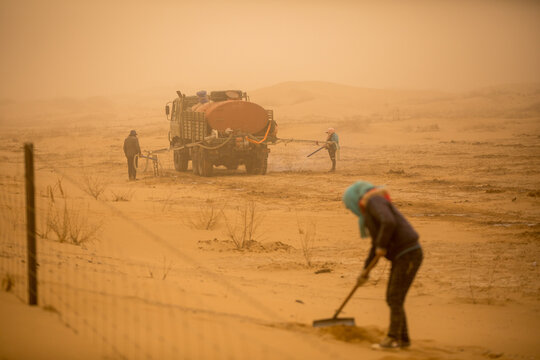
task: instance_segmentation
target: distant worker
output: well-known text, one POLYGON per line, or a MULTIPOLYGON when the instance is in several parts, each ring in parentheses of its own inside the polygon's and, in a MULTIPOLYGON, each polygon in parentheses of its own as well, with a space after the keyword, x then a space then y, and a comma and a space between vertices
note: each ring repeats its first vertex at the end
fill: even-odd
POLYGON ((335 129, 333 128, 328 128, 327 132, 326 130, 327 135, 326 144, 326 148, 329 154, 329 156, 332 162, 332 167, 330 171, 331 172, 335 172, 336 168, 336 153, 339 149, 339 138, 337 134, 335 133, 335 129))
POLYGON ((125 139, 123 147, 124 152, 127 159, 128 167, 128 172, 129 180, 136 180, 136 168, 135 159, 136 155, 141 155, 140 145, 138 140, 136 131, 131 129, 129 136, 125 139))
POLYGON ((343 201, 346 207, 358 217, 361 238, 367 237, 366 227, 371 237, 371 248, 365 261, 365 265, 357 280, 357 284, 361 285, 368 280, 370 271, 377 263, 381 256, 391 261, 391 269, 386 294, 386 301, 390 309, 390 324, 387 335, 379 344, 372 345, 376 349, 390 349, 405 348, 410 346, 410 340, 404 306, 405 298, 423 259, 423 253, 418 240, 419 236, 411 225, 393 204, 386 189, 375 186, 365 181, 358 181, 347 188, 343 196, 343 201))

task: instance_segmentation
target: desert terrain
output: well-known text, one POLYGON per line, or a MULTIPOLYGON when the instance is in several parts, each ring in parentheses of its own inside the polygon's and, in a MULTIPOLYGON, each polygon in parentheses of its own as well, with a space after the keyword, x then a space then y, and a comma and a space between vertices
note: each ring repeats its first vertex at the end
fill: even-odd
POLYGON ((0 100, 0 279, 0 359, 521 359, 540 359, 540 303, 540 84, 514 84, 453 93, 447 92, 369 89, 322 82, 286 82, 248 92, 252 101, 274 110, 279 138, 324 140, 327 127, 335 127, 341 144, 336 173, 327 173, 331 163, 325 150, 306 158, 318 147, 314 144, 283 141, 271 146, 267 175, 247 175, 242 166, 237 170, 216 169, 213 177, 204 177, 175 171, 167 137, 169 124, 164 115, 164 105, 176 94, 162 91, 113 97, 65 98, 30 101, 0 100), (355 318, 356 326, 314 329, 311 321, 331 317, 355 283, 369 249, 369 240, 360 238, 356 218, 341 204, 343 190, 359 179, 386 186, 394 202, 418 231, 425 258, 405 303, 413 346, 405 351, 377 352, 369 347, 384 336, 390 315, 384 299, 390 264, 384 259, 347 305, 341 315, 355 318), (26 306, 26 277, 23 143, 34 143, 38 234, 38 308, 26 306), (143 152, 157 150, 160 167, 157 175, 141 160, 137 180, 130 183, 121 144, 131 129, 136 129, 143 152))

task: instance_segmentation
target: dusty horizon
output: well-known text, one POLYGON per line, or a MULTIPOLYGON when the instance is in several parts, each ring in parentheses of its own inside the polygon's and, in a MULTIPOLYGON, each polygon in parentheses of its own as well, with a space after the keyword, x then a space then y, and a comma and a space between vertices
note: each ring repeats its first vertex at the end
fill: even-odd
POLYGON ((0 0, 0 329, 0 359, 162 359, 371 360, 540 359, 540 251, 540 1, 511 0, 377 0, 258 0, 66 1, 0 0), (365 213, 381 224, 375 239, 361 238, 358 217, 344 206, 344 193, 360 179, 384 188, 391 196, 371 204, 378 191, 352 201, 366 204, 365 213), (403 294, 412 281, 405 301, 406 317, 400 316, 401 332, 392 338, 391 310, 386 293, 403 294), (177 96, 176 89, 191 95, 198 90, 240 89, 249 92, 249 103, 226 91, 198 99, 177 96), (389 250, 365 280, 365 267, 374 245, 389 250), (33 166, 25 161, 25 143, 33 144, 33 166), (393 346, 392 353, 371 350, 382 344, 393 346), (420 259, 420 245, 424 258, 416 277, 411 279, 420 259), (343 321, 351 326, 313 327, 343 321))
POLYGON ((470 2, 416 1, 405 4, 397 1, 355 2, 297 1, 289 4, 283 1, 265 1, 254 3, 244 1, 206 2, 203 10, 200 3, 192 1, 173 2, 165 1, 150 4, 121 2, 74 3, 66 1, 46 2, 5 0, 0 3, 0 48, 3 54, 0 60, 0 99, 108 96, 159 89, 239 88, 253 90, 288 81, 321 81, 367 88, 394 89, 429 89, 445 91, 462 91, 502 84, 540 82, 540 47, 536 39, 540 33, 540 3, 529 1, 474 1, 470 2))

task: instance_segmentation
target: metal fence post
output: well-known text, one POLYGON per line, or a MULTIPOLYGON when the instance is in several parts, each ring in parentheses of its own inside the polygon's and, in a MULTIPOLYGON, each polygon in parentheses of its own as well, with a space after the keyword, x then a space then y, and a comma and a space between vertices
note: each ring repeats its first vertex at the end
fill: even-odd
POLYGON ((26 195, 26 206, 27 228, 27 252, 28 274, 28 299, 29 305, 37 305, 38 300, 37 279, 36 234, 35 192, 34 177, 33 143, 25 143, 24 147, 25 151, 25 173, 26 195))

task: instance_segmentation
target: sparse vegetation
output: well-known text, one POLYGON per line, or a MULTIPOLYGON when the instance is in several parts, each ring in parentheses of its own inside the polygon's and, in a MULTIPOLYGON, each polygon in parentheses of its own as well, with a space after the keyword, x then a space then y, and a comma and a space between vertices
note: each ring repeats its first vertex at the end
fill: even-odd
POLYGON ((297 215, 297 222, 299 237, 299 242, 302 253, 307 266, 310 267, 312 266, 312 262, 314 245, 316 240, 316 225, 314 221, 306 221, 302 224, 297 215))
POLYGON ((190 226, 196 229, 203 230, 210 230, 214 229, 217 225, 219 221, 219 214, 223 212, 223 208, 219 209, 215 203, 212 199, 207 199, 205 204, 199 207, 199 209, 191 216, 187 220, 190 226))
POLYGON ((47 229, 44 237, 51 239, 48 234, 53 233, 53 239, 63 243, 67 242, 76 245, 80 245, 93 239, 96 234, 100 229, 100 226, 90 226, 87 222, 87 214, 83 212, 81 208, 77 206, 73 203, 70 205, 68 200, 64 199, 62 203, 55 202, 50 205, 47 216, 46 225, 47 229))
POLYGON ((85 173, 84 176, 84 191, 95 199, 98 200, 101 195, 106 191, 107 185, 103 178, 101 177, 85 173))
POLYGON ((65 194, 62 183, 63 180, 61 178, 57 178, 57 182, 53 185, 49 185, 47 186, 46 195, 47 196, 54 202, 56 196, 63 197, 65 197, 65 194))
MULTIPOLYGON (((174 265, 172 261, 169 261, 169 263, 164 255, 163 258, 161 269, 161 280, 165 280, 169 273, 172 269, 174 265)), ((149 278, 153 278, 158 275, 153 266, 149 266, 148 268, 149 278)))
POLYGON ((61 186, 61 180, 54 186, 48 186, 47 190, 48 204, 46 218, 40 229, 37 233, 38 236, 63 243, 68 243, 76 245, 81 245, 92 240, 101 228, 99 224, 89 224, 87 211, 83 211, 83 207, 75 202, 70 202, 65 192, 61 186), (58 190, 62 196, 61 198, 54 196, 58 190))
POLYGON ((134 190, 130 189, 126 190, 122 190, 115 192, 116 191, 111 191, 112 197, 112 201, 115 202, 126 202, 131 200, 133 196, 134 192, 134 190))
POLYGON ((237 249, 245 249, 251 241, 254 241, 259 235, 259 229, 263 219, 263 215, 257 212, 255 201, 247 201, 243 207, 238 207, 233 216, 229 215, 228 217, 224 211, 221 212, 223 216, 226 226, 226 236, 233 242, 237 249))

